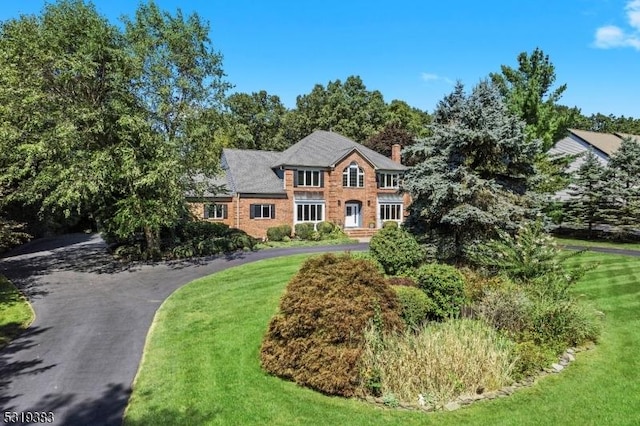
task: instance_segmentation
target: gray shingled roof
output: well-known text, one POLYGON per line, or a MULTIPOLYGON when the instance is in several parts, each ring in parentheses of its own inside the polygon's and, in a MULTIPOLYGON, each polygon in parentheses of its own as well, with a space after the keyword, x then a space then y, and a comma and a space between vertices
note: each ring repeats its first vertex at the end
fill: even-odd
POLYGON ((271 164, 274 163, 281 154, 280 152, 251 150, 229 149, 223 149, 222 160, 221 158, 222 168, 226 170, 229 187, 232 193, 253 193, 284 194, 283 182, 271 168, 271 164))
POLYGON ((407 169, 407 167, 397 163, 382 155, 337 133, 319 130, 306 137, 283 152, 271 165, 272 167, 289 166, 322 167, 332 167, 355 149, 369 161, 376 169, 383 170, 395 170, 402 171, 407 169))
POLYGON ((187 191, 186 196, 194 198, 199 197, 211 198, 212 197, 227 197, 231 196, 231 192, 229 190, 229 185, 226 172, 222 171, 220 174, 214 177, 208 177, 202 174, 195 175, 192 179, 198 189, 187 191), (221 189, 218 191, 214 191, 217 189, 221 189))

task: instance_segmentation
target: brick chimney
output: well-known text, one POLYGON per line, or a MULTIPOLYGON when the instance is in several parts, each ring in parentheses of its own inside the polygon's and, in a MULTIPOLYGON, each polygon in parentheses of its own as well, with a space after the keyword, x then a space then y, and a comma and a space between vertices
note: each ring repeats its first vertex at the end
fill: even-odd
POLYGON ((392 147, 391 159, 395 162, 399 164, 401 164, 401 145, 399 144, 393 144, 392 147))

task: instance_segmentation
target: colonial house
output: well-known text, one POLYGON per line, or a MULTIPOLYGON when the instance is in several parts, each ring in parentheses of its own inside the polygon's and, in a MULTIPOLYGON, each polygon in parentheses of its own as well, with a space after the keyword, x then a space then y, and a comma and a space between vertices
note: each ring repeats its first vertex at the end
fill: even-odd
MULTIPOLYGON (((560 140, 549 150, 549 154, 554 155, 577 155, 577 158, 569 165, 568 172, 576 172, 584 162, 584 154, 588 151, 593 152, 600 163, 604 166, 608 164, 609 159, 620 147, 623 139, 630 138, 640 141, 640 136, 623 133, 606 133, 569 129, 566 137, 560 140)), ((555 199, 564 200, 570 198, 568 190, 564 190, 555 194, 555 199)))
POLYGON ((337 133, 328 131, 316 131, 282 152, 230 149, 223 149, 221 164, 224 174, 215 184, 223 184, 228 189, 223 193, 190 199, 192 212, 198 217, 210 221, 218 221, 243 230, 255 237, 264 238, 268 228, 288 223, 294 229, 296 223, 329 221, 338 225, 349 235, 355 237, 371 236, 386 221, 403 222, 410 196, 399 193, 399 185, 407 167, 400 163, 400 145, 394 145, 390 159, 337 133))

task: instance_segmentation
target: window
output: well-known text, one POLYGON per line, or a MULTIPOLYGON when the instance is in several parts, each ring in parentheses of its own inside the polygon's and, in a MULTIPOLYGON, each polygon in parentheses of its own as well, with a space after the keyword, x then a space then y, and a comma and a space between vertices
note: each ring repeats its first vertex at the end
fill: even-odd
POLYGON ((204 206, 204 219, 227 219, 228 206, 225 204, 210 204, 204 206))
POLYGON ((352 162, 349 166, 344 169, 343 174, 343 187, 364 187, 364 174, 363 169, 358 166, 356 162, 352 162))
POLYGON ((315 170, 297 170, 295 178, 296 180, 294 186, 298 186, 319 187, 323 186, 322 177, 321 171, 315 170))
POLYGON ((250 219, 275 219, 275 204, 250 204, 250 219))
POLYGON ((378 182, 379 188, 386 188, 397 189, 399 186, 400 174, 396 173, 380 173, 378 176, 378 182))
POLYGON ((315 204, 309 203, 302 204, 296 204, 296 222, 319 222, 324 220, 323 214, 323 210, 324 205, 320 203, 315 204))
POLYGON ((401 221, 402 219, 401 215, 402 209, 402 204, 382 204, 379 206, 380 210, 380 219, 382 222, 387 221, 401 221))

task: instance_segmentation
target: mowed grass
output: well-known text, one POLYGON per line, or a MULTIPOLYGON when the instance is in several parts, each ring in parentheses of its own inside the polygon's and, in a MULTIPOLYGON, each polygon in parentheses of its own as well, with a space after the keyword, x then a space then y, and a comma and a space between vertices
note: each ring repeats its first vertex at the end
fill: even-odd
POLYGON ((640 356, 640 258, 586 253, 578 261, 587 264, 600 263, 599 268, 590 272, 575 290, 605 314, 602 339, 596 349, 578 354, 577 360, 560 374, 542 378, 531 388, 519 391, 507 398, 483 402, 452 412, 426 413, 379 408, 360 401, 326 396, 265 374, 259 366, 259 348, 270 318, 276 312, 279 299, 287 283, 306 256, 297 256, 267 260, 234 268, 191 283, 173 294, 160 309, 148 338, 144 357, 125 418, 126 425, 174 424, 179 425, 223 424, 328 425, 414 424, 429 425, 535 425, 558 424, 603 425, 640 425, 640 356))
POLYGON ((555 238, 559 245, 568 245, 588 247, 598 247, 619 249, 640 250, 640 243, 617 243, 605 241, 594 241, 577 239, 565 238, 555 238))
POLYGON ((11 282, 4 277, 0 275, 0 348, 6 345, 22 331, 27 328, 34 318, 34 314, 27 300, 11 282))

